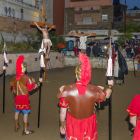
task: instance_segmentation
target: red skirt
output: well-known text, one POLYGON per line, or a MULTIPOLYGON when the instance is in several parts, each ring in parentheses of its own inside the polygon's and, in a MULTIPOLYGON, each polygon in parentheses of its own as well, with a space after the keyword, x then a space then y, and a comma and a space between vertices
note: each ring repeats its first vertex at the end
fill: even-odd
POLYGON ((16 96, 15 99, 15 108, 18 110, 29 110, 30 108, 30 102, 28 96, 28 94, 24 95, 16 96))
POLYGON ((134 131, 134 135, 133 140, 140 140, 140 120, 137 120, 137 123, 134 131))
POLYGON ((67 140, 97 140, 97 122, 95 113, 92 113, 94 114, 90 117, 86 119, 81 119, 81 120, 73 118, 68 111, 67 115, 66 124, 66 136, 67 140))

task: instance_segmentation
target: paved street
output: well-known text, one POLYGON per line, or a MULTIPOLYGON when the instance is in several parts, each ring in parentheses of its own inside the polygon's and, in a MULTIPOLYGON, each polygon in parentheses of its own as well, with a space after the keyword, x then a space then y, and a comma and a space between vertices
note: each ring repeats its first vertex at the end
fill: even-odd
MULTIPOLYGON (((62 85, 67 85, 75 82, 75 67, 68 67, 63 69, 53 69, 48 71, 48 82, 43 82, 41 102, 40 128, 37 128, 38 112, 38 107, 39 91, 30 96, 31 104, 31 113, 29 116, 29 129, 35 131, 35 133, 31 135, 26 136, 22 136, 22 130, 23 124, 22 117, 23 117, 22 113, 20 114, 19 121, 21 127, 18 132, 14 132, 14 99, 12 94, 10 90, 10 82, 14 76, 6 76, 6 91, 5 112, 3 115, 2 111, 2 97, 3 99, 2 92, 2 81, 3 77, 0 78, 0 87, 1 91, 0 98, 0 140, 56 140, 60 140, 64 139, 60 137, 59 128, 59 109, 58 105, 59 101, 57 98, 57 93, 59 93, 59 87, 62 85)), ((134 77, 134 72, 129 72, 129 76, 125 76, 125 81, 124 85, 114 85, 114 89, 112 99, 112 140, 132 140, 131 132, 128 129, 128 125, 125 120, 127 116, 126 110, 130 103, 133 97, 137 94, 139 94, 140 81, 140 77, 134 77)), ((108 101, 101 103, 101 108, 96 113, 97 117, 98 129, 98 140, 108 140, 108 101)), ((105 69, 103 75, 101 69, 92 69, 92 75, 91 84, 97 85, 101 85, 107 87, 106 82, 105 69)), ((38 81, 39 71, 34 73, 28 73, 28 75, 34 78, 38 81)))

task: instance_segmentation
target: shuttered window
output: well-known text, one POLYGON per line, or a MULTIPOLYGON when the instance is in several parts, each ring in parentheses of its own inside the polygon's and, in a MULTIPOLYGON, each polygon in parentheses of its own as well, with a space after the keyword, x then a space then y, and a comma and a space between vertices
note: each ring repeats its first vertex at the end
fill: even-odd
POLYGON ((107 22, 108 20, 108 15, 102 15, 102 22, 107 22))

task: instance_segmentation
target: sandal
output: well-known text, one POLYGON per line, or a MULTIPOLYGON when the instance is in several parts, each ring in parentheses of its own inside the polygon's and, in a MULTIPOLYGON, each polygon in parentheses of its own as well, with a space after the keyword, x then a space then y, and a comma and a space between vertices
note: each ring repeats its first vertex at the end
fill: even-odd
POLYGON ((34 133, 34 131, 30 130, 27 129, 27 131, 23 131, 22 135, 29 135, 34 133))

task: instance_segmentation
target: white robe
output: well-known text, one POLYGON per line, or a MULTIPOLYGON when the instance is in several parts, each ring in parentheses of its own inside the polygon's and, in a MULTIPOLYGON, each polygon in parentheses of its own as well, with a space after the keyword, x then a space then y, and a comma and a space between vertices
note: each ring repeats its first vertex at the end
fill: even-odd
POLYGON ((81 36, 80 39, 80 44, 79 49, 85 49, 86 51, 86 46, 87 36, 81 36))

